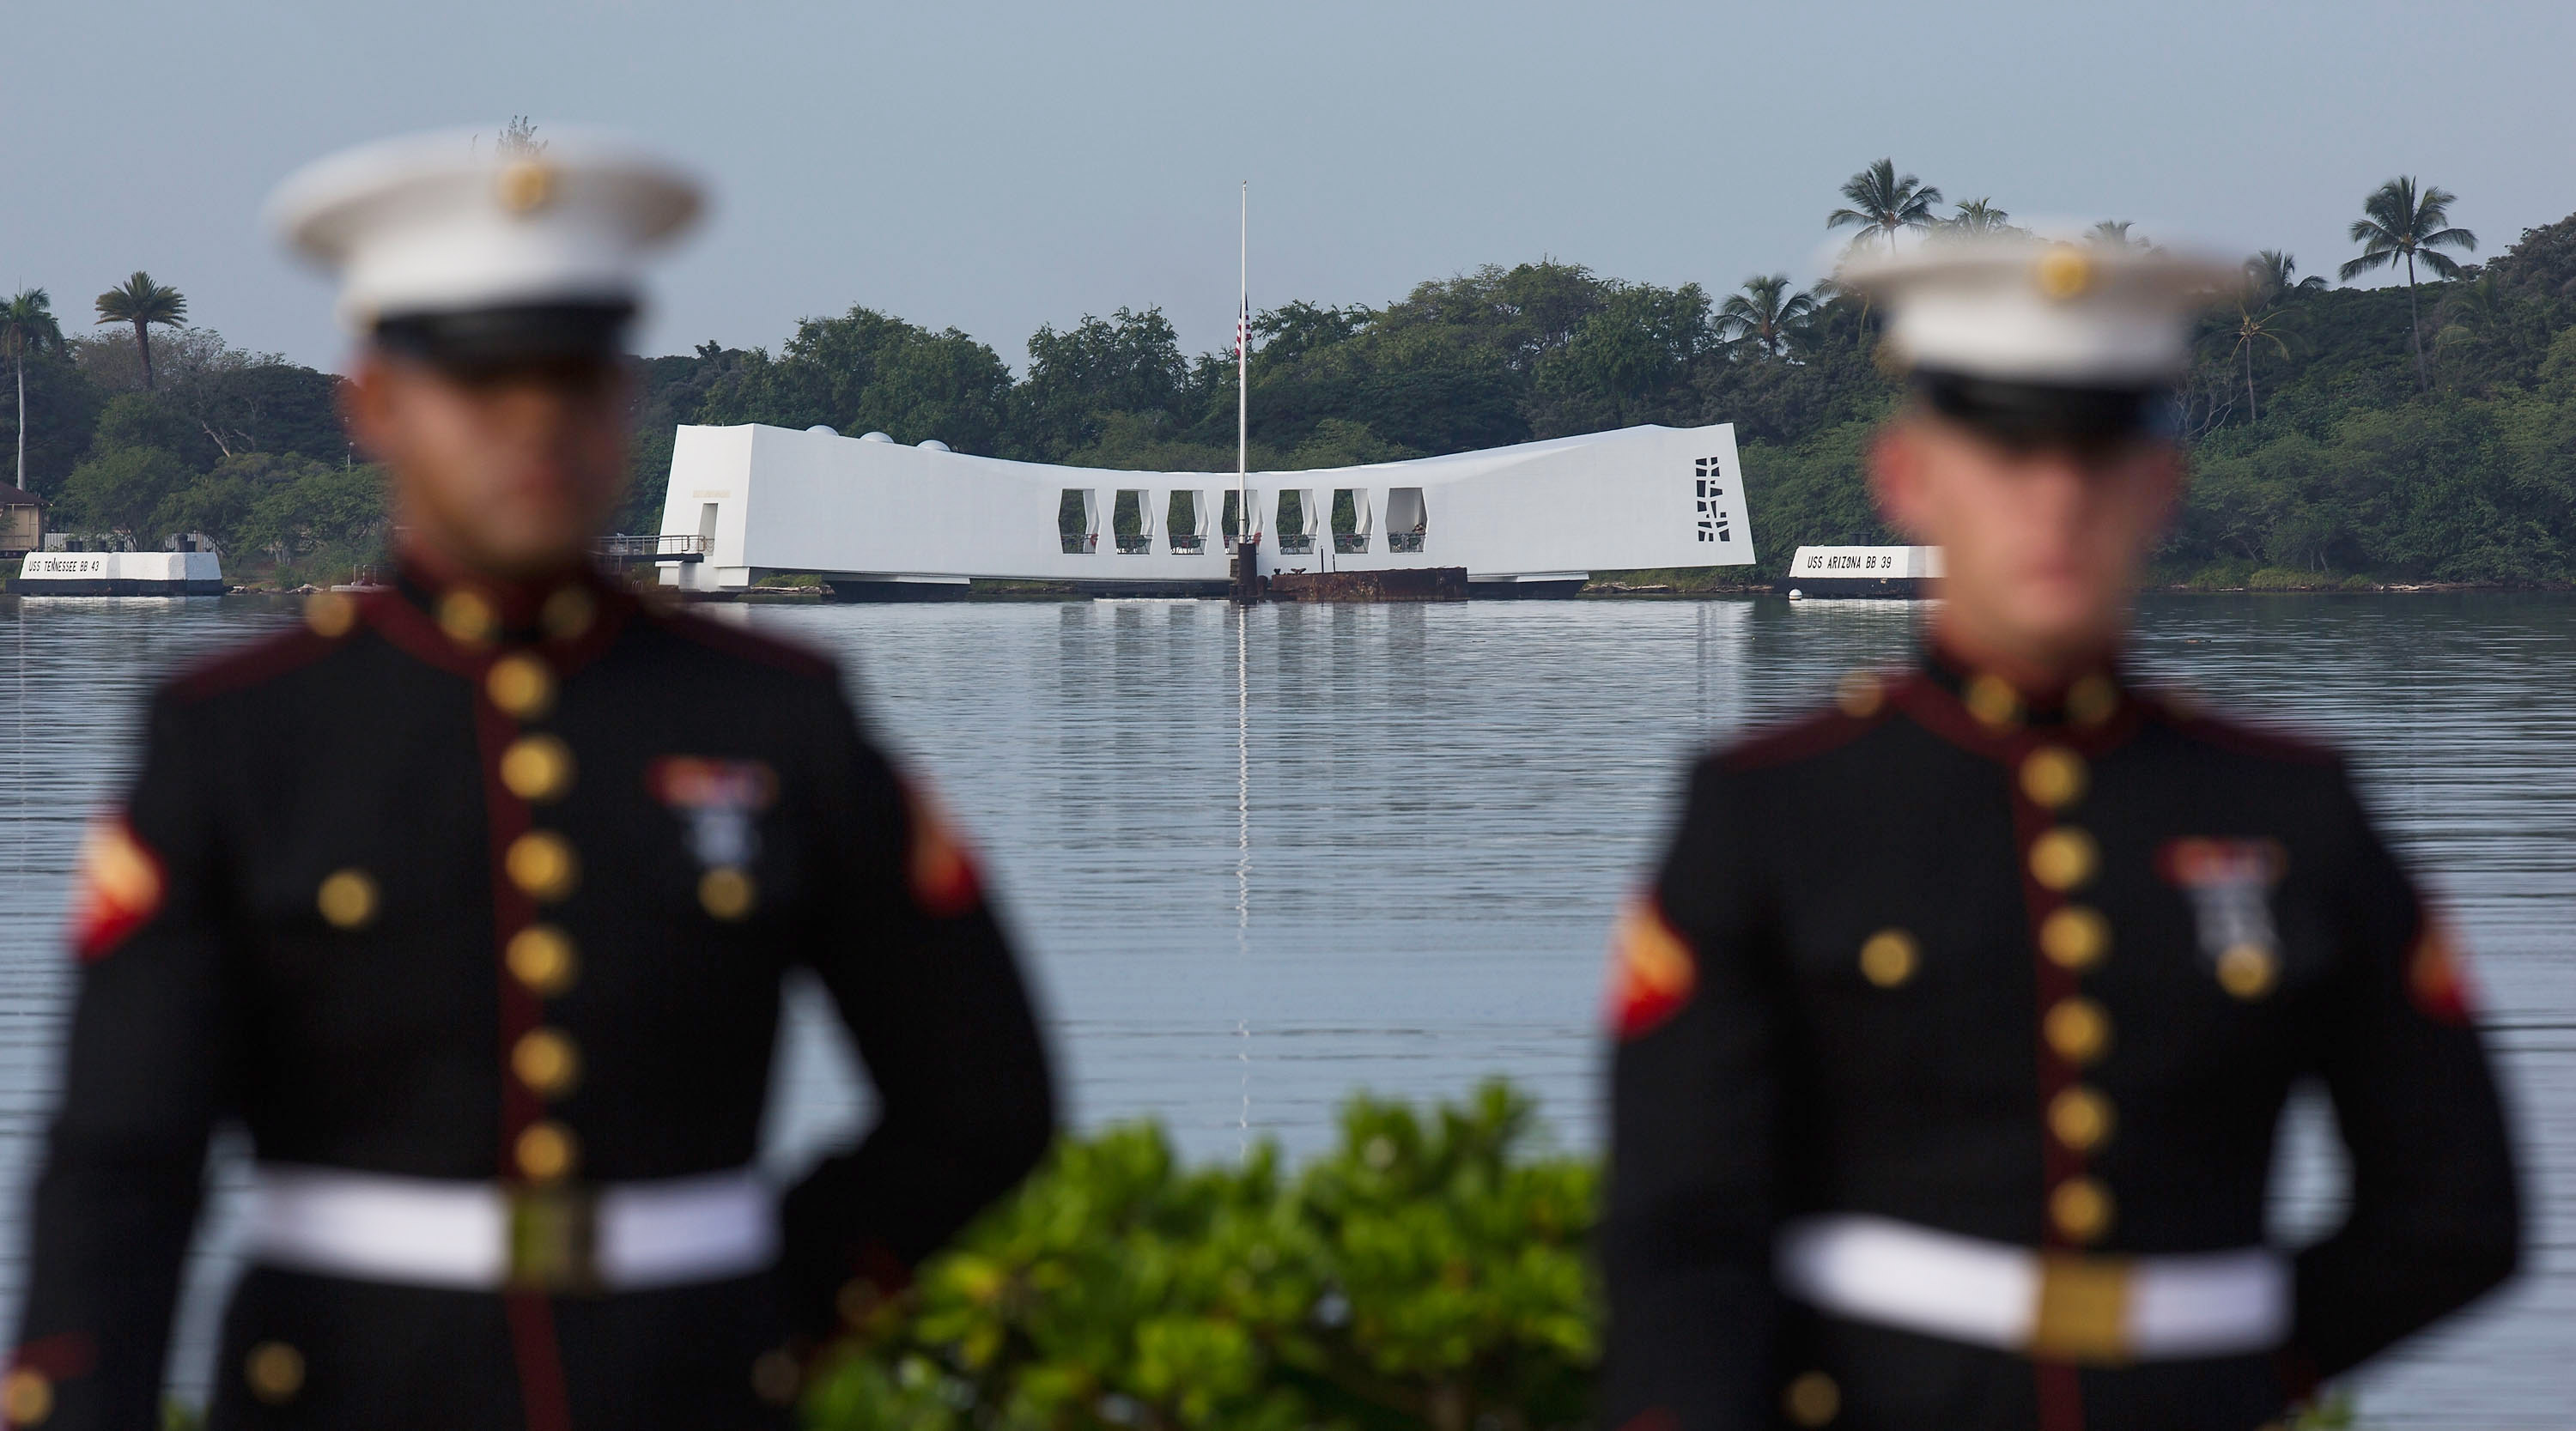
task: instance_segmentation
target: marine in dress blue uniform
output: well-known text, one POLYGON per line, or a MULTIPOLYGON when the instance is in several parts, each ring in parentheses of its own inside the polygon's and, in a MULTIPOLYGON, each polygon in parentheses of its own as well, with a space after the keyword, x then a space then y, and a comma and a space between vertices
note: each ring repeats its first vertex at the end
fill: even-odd
MULTIPOLYGON (((0 1408, 15 1426, 156 1428, 173 1304, 198 1211, 209 1131, 229 1120, 245 1129, 257 1161, 246 1270, 230 1297, 213 1384, 213 1426, 503 1428, 787 1426, 806 1353, 1033 1165, 1053 1126, 1048 1064, 1012 953, 960 836, 878 746, 826 660, 604 582, 579 560, 495 574, 413 536, 393 590, 310 598, 301 628, 179 676, 152 700, 140 775, 85 852, 75 939, 81 968, 61 1095, 34 1201, 30 1287, 0 1408), (781 1194, 753 1171, 785 977, 815 975, 853 1034, 879 1097, 874 1130, 781 1194)), ((497 156, 446 135, 326 160, 284 191, 281 218, 301 246, 335 264, 370 356, 466 394, 602 382, 620 360, 640 259, 698 207, 696 186, 665 163, 600 136, 566 136, 536 155, 497 156)))
MULTIPOLYGON (((1615 1427, 2245 1431, 2500 1282, 2516 1260, 2519 1218, 2509 1141, 2451 931, 2385 844, 2339 755, 2322 746, 2221 718, 2133 676, 2115 636, 2006 663, 2013 641, 1963 641, 1967 599, 1956 592, 1911 667, 1852 673, 1833 705, 1700 758, 1660 868, 1616 935, 1611 1192, 1603 1243, 1611 1311, 1605 1421, 1615 1427), (2323 1085, 2351 1160, 2351 1203, 2341 1226, 2312 1247, 2267 1247, 2264 1204, 2282 1107, 2302 1079, 2323 1085)), ((1886 303, 1892 344, 1913 369, 1910 422, 1966 460, 2013 467, 2064 504, 2132 500, 2100 484, 2152 481, 2171 456, 2158 411, 2183 356, 2183 322, 2221 274, 2186 257, 2033 244, 1928 249, 1858 275, 1886 303)), ((2032 557, 2007 541, 1948 551, 1951 583, 2032 557)))

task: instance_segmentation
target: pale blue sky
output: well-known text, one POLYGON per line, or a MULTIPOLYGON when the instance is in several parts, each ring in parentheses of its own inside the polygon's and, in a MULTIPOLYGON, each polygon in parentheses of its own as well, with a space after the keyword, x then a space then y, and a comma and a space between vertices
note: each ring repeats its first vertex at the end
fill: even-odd
POLYGON ((2451 188, 2487 254, 2575 208, 2575 7, 2567 4, 1969 4, 1135 4, 448 3, 412 6, 177 0, 10 0, 11 79, 0 91, 0 284, 48 286, 61 313, 87 323, 91 296, 139 266, 188 292, 192 317, 243 344, 330 366, 343 354, 323 285, 283 259, 255 219, 269 186, 303 160, 362 138, 529 113, 544 123, 605 122, 670 147, 718 181, 716 219, 665 276, 644 347, 673 352, 702 339, 776 347, 798 317, 865 303, 932 326, 964 327, 1018 365, 1036 324, 1159 302, 1193 351, 1227 343, 1234 311, 1236 180, 1253 181, 1253 301, 1385 302, 1424 277, 1551 254, 1623 278, 1730 288, 1756 270, 1815 275, 1838 183, 1883 153, 1959 198, 1986 195, 2015 212, 2138 219, 2142 232, 2292 249, 2308 271, 2330 271, 2364 192, 2399 171, 2451 188))

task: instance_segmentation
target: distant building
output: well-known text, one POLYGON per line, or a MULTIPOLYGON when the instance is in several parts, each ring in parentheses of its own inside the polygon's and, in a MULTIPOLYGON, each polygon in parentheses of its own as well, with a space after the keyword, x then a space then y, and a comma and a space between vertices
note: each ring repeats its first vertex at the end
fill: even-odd
MULTIPOLYGON (((954 453, 935 441, 905 447, 874 431, 861 437, 747 425, 678 427, 663 520, 657 536, 631 539, 639 558, 657 559, 662 583, 704 593, 744 589, 777 572, 815 572, 840 587, 885 594, 990 579, 1061 581, 1092 591, 1226 592, 1236 474, 1112 471, 1007 461, 954 453)), ((1338 469, 1251 473, 1245 482, 1260 575, 1463 568, 1473 596, 1571 595, 1593 571, 1740 565, 1755 559, 1731 425, 1686 429, 1646 426, 1459 454, 1338 469)))
POLYGON ((16 558, 41 549, 44 543, 44 500, 13 485, 0 485, 0 558, 16 558))

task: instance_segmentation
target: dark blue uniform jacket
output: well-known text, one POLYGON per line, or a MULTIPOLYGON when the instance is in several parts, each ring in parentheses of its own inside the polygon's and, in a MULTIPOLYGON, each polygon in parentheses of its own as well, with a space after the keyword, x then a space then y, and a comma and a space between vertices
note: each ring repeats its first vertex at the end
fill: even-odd
POLYGON ((8 1409, 50 1428, 158 1427, 168 1331, 212 1127, 237 1119, 264 1162, 505 1185, 530 1198, 539 1237, 562 1237, 586 1187, 737 1169, 755 1160, 785 974, 810 969, 849 1024, 879 1097, 874 1130, 783 1195, 783 1254, 769 1271, 652 1291, 586 1291, 577 1258, 538 1255, 515 1291, 482 1292, 390 1285, 253 1266, 233 1292, 213 1389, 214 1426, 712 1428, 786 1423, 798 1349, 827 1332, 863 1286, 893 1281, 1030 1168, 1051 1135, 1049 1071, 1018 972, 961 844, 866 736, 827 661, 583 577, 516 594, 458 587, 314 598, 303 628, 175 680, 151 706, 147 755, 122 816, 93 835, 76 931, 83 963, 60 1108, 35 1201, 31 1277, 8 1409))
POLYGON ((2519 1213, 2503 1118, 2448 936, 2374 831, 2333 753, 2212 718, 2100 671, 2040 700, 1932 658, 1921 669, 1848 681, 1837 708, 1700 761, 1668 857, 1624 938, 1605 1255, 1611 1306, 1607 1424, 1703 1431, 1782 1424, 1878 1431, 2249 1431, 2323 1376, 2346 1370, 2497 1284, 2515 1262, 2519 1213), (2118 1277, 2123 1258, 2260 1246, 2276 1127, 2292 1085, 2312 1078, 2328 1093, 2351 1163, 2351 1206, 2338 1232, 2297 1254, 2286 1346, 2186 1361, 2127 1357, 2112 1326, 2007 1351, 1812 1311, 1777 1291, 1771 1254, 1781 1225, 1809 1214, 1864 1214, 2048 1253, 2064 1266, 2118 1277))

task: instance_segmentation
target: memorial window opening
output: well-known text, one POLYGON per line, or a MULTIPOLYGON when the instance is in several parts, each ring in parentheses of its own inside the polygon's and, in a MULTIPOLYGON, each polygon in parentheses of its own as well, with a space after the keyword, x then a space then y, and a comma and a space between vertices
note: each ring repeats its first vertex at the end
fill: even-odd
POLYGON ((1346 554, 1367 553, 1371 548, 1372 514, 1368 491, 1361 489, 1337 489, 1334 494, 1332 517, 1335 552, 1346 554))
POLYGON ((1097 551, 1099 528, 1095 491, 1080 489, 1062 489, 1059 507, 1059 528, 1062 550, 1064 554, 1089 554, 1097 551))
POLYGON ((1203 491, 1180 490, 1169 493, 1165 527, 1170 551, 1176 554, 1198 555, 1204 553, 1206 544, 1208 505, 1203 491))
POLYGON ((1386 516, 1389 551, 1418 553, 1423 550, 1427 529, 1427 511, 1422 487, 1400 487, 1389 490, 1386 516))
POLYGON ((1121 489, 1116 492, 1112 516, 1117 551, 1122 554, 1149 554, 1152 548, 1152 537, 1146 519, 1147 493, 1138 489, 1121 489))

